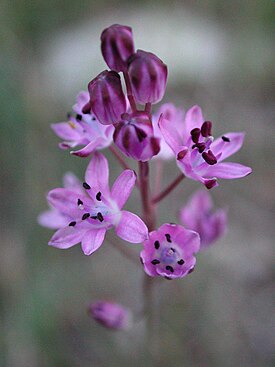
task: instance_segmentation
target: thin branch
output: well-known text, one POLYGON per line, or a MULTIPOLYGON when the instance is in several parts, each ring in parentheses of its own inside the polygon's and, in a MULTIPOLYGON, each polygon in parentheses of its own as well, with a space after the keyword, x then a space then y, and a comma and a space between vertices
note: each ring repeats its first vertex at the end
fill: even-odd
POLYGON ((182 172, 173 182, 168 185, 166 189, 165 189, 160 193, 155 196, 152 200, 152 203, 155 204, 157 203, 167 196, 185 177, 185 176, 182 172))

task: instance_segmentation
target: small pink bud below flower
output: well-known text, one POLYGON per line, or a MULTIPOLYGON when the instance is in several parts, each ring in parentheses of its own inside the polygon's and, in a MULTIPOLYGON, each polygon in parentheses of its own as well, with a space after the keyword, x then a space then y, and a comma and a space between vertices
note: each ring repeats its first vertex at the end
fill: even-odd
MULTIPOLYGON (((107 71, 105 70, 89 83, 88 88, 90 96, 90 108, 101 124, 106 125, 115 123, 119 121, 121 116, 126 110, 126 100, 123 92, 120 78, 119 74, 114 71, 107 71)), ((83 112, 85 113, 87 109, 87 106, 84 106, 83 112)))
POLYGON ((131 325, 131 315, 129 311, 121 305, 116 303, 104 301, 98 301, 91 304, 88 309, 88 314, 99 323, 103 326, 109 329, 118 330, 123 330, 128 329, 131 325))
POLYGON ((127 61, 130 56, 134 53, 134 44, 132 34, 132 30, 130 27, 117 24, 115 24, 102 31, 101 37, 101 49, 103 57, 109 68, 118 72, 122 71, 123 72, 127 70, 127 61))
POLYGON ((139 161, 147 161, 159 153, 160 149, 160 139, 153 135, 153 127, 149 117, 147 113, 143 112, 137 112, 130 115, 125 113, 122 117, 122 119, 116 126, 114 136, 114 142, 123 153, 127 156, 139 161))
POLYGON ((167 67, 157 56, 152 53, 140 50, 139 50, 129 58, 128 63, 128 71, 130 78, 131 83, 134 96, 138 103, 144 104, 147 103, 157 103, 162 99, 165 92, 167 79, 167 67))

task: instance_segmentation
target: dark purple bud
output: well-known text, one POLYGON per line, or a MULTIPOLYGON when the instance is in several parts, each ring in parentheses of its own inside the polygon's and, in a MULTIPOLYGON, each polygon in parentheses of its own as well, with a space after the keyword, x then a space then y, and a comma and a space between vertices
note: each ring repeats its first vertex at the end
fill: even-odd
POLYGON ((115 24, 102 31, 101 37, 101 49, 103 57, 109 68, 118 72, 122 71, 123 72, 127 70, 127 61, 130 56, 134 53, 134 44, 132 34, 132 30, 130 27, 117 24, 115 24))
POLYGON ((202 124, 201 129, 201 133, 203 137, 207 137, 212 135, 212 131, 211 133, 212 127, 212 122, 208 121, 206 121, 202 124))
POLYGON ((208 149, 208 152, 203 152, 202 155, 203 159, 210 165, 213 165, 217 163, 217 160, 215 156, 210 149, 209 151, 208 149))
POLYGON ((153 135, 153 129, 152 124, 149 117, 147 113, 139 111, 134 113, 130 115, 126 113, 122 115, 122 119, 116 126, 114 136, 114 142, 123 153, 127 156, 139 161, 146 161, 150 159, 159 152, 160 148, 160 140, 153 135))
POLYGON ((177 156, 177 160, 182 160, 184 158, 188 151, 188 149, 184 149, 186 150, 181 150, 183 151, 178 152, 177 156))
POLYGON ((114 71, 104 71, 89 83, 88 88, 90 96, 90 103, 91 109, 94 114, 100 123, 107 125, 117 123, 120 119, 121 115, 126 111, 126 102, 124 94, 122 88, 121 82, 119 74, 114 71))
POLYGON ((128 70, 132 87, 133 94, 137 102, 142 104, 151 103, 157 103, 162 99, 165 92, 167 79, 167 66, 155 55, 149 52, 139 50, 129 58, 128 63, 128 70))
POLYGON ((193 129, 192 129, 190 133, 192 138, 192 140, 194 143, 198 143, 201 131, 199 128, 195 128, 193 129))

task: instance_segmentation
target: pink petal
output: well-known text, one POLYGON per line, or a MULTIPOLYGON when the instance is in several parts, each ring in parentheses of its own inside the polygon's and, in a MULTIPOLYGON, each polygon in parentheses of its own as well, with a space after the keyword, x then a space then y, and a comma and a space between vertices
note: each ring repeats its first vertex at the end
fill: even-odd
POLYGON ((66 227, 61 229, 60 229, 56 232, 55 233, 49 242, 49 245, 56 247, 56 248, 65 249, 69 248, 79 243, 82 239, 84 234, 85 234, 86 230, 80 230, 74 227, 66 227))
POLYGON ((232 179, 240 178, 246 176, 252 172, 252 168, 236 163, 227 162, 225 163, 219 163, 208 168, 207 175, 219 177, 217 178, 232 179))
POLYGON ((130 212, 126 211, 122 211, 121 214, 121 219, 117 227, 116 228, 116 232, 118 236, 124 240, 129 242, 132 243, 141 243, 148 238, 148 230, 144 222, 136 215, 130 212))
POLYGON ((61 123, 57 123, 51 124, 51 127, 53 131, 54 131, 56 135, 63 139, 68 140, 78 140, 79 138, 79 134, 75 129, 70 126, 68 122, 59 122, 61 123))
POLYGON ((211 150, 215 156, 216 156, 221 153, 221 158, 220 156, 219 161, 221 161, 225 159, 235 153, 242 147, 245 135, 245 133, 228 133, 223 136, 230 140, 229 142, 222 139, 222 137, 217 138, 211 145, 211 150))
POLYGON ((52 229, 58 229, 63 227, 69 224, 70 220, 68 216, 63 215, 58 211, 54 209, 50 209, 52 210, 45 211, 41 213, 38 217, 38 223, 42 226, 52 229))
POLYGON ((75 151, 71 151, 71 154, 74 155, 81 157, 86 157, 90 155, 103 141, 104 143, 104 139, 100 138, 98 138, 88 144, 83 148, 79 150, 75 151))
POLYGON ((90 255, 94 252, 101 246, 105 236, 106 230, 104 229, 97 229, 93 230, 89 230, 84 234, 81 245, 83 251, 85 255, 90 255))
POLYGON ((87 197, 76 192, 67 189, 61 188, 56 188, 58 189, 54 189, 49 192, 47 198, 49 203, 55 208, 63 213, 67 214, 71 217, 78 218, 83 214, 79 209, 77 205, 78 199, 82 199, 82 202, 87 202, 87 197))
POLYGON ((202 124, 204 121, 201 108, 198 106, 196 105, 192 107, 186 112, 185 121, 185 131, 186 137, 187 139, 190 135, 191 130, 192 130, 195 128, 200 128, 202 124))
POLYGON ((136 181, 136 175, 134 171, 130 170, 126 169, 128 170, 124 170, 116 180, 113 185, 111 192, 111 196, 114 201, 116 201, 117 204, 120 210, 122 208, 128 199, 131 193, 136 181))
POLYGON ((162 134, 166 142, 174 152, 176 152, 178 147, 182 145, 183 145, 183 140, 176 129, 174 127, 172 122, 166 119, 165 119, 161 116, 159 120, 159 127, 162 134))
POLYGON ((93 188, 98 189, 104 192, 109 192, 109 186, 108 182, 109 178, 109 173, 108 162, 106 158, 100 153, 96 152, 92 158, 88 166, 86 171, 85 178, 86 182, 93 188))
POLYGON ((64 188, 74 191, 78 193, 83 194, 84 192, 82 184, 78 178, 71 172, 68 172, 64 175, 63 180, 63 184, 64 188))

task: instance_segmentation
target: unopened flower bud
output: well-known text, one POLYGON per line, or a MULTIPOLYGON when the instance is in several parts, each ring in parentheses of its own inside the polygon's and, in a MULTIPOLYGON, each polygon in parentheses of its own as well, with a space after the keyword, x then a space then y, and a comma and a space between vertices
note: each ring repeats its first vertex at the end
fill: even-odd
POLYGON ((160 139, 153 135, 153 127, 149 117, 147 113, 143 112, 136 112, 130 115, 126 113, 122 115, 122 119, 116 126, 114 136, 114 142, 123 153, 127 156, 139 161, 147 161, 159 152, 160 148, 160 139))
POLYGON ((92 111, 100 123, 106 125, 116 123, 120 120, 121 115, 126 111, 126 100, 123 92, 120 78, 119 74, 114 71, 104 71, 89 83, 88 88, 90 96, 90 107, 92 111))
POLYGON ((131 83, 134 96, 137 102, 142 104, 149 103, 157 103, 162 99, 165 92, 167 79, 167 67, 157 56, 152 53, 139 50, 129 58, 128 63, 128 71, 130 78, 131 83))
POLYGON ((134 44, 132 34, 132 30, 130 27, 117 24, 115 24, 102 31, 101 37, 101 49, 103 57, 109 68, 118 72, 122 71, 123 72, 127 70, 127 61, 130 56, 134 53, 134 44))
POLYGON ((131 325, 131 315, 129 311, 121 305, 116 303, 104 301, 97 301, 89 306, 88 313, 90 316, 103 326, 109 329, 119 330, 123 330, 128 329, 131 325))

